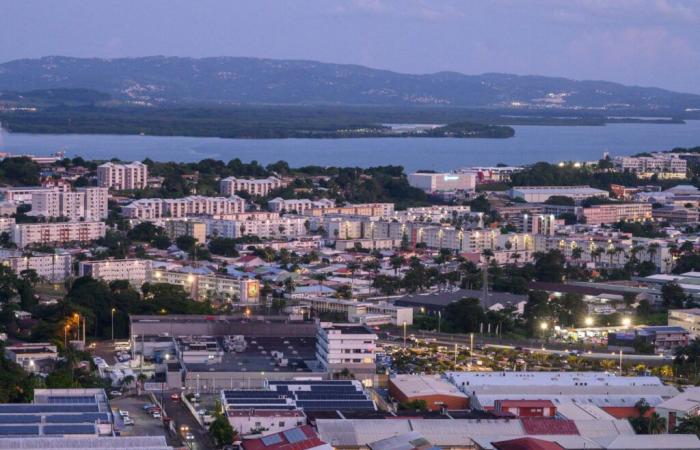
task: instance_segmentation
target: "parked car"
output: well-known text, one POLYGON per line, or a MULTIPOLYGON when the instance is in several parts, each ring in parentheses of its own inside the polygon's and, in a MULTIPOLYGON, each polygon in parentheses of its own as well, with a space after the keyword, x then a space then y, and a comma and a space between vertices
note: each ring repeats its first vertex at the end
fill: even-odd
POLYGON ((147 411, 151 409, 156 408, 156 405, 151 403, 146 403, 148 404, 144 404, 142 408, 143 408, 144 411, 147 411))
POLYGON ((117 397, 122 395, 122 392, 118 390, 111 390, 109 394, 113 397, 117 397))
POLYGON ((118 413, 122 418, 129 417, 129 412, 125 410, 120 410, 122 409, 118 410, 118 413))
POLYGON ((154 419, 161 419, 162 416, 161 415, 160 411, 153 411, 151 414, 154 419))
POLYGON ((134 425, 134 421, 130 417, 126 416, 128 417, 124 417, 123 420, 124 425, 128 426, 132 426, 134 425))

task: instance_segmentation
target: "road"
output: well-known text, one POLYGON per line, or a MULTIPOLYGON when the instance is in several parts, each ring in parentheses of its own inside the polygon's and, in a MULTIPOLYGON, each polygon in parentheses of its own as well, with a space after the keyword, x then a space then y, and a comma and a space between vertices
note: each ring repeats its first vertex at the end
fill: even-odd
MULTIPOLYGON (((212 450, 216 449, 207 431, 202 428, 192 415, 189 409, 180 401, 172 400, 170 396, 172 392, 165 392, 164 397, 164 407, 167 416, 171 418, 178 431, 184 426, 188 427, 189 431, 194 435, 195 439, 193 442, 184 442, 191 450, 212 450)), ((155 394, 159 399, 160 392, 155 394)))
MULTIPOLYGON (((487 343, 482 337, 475 334, 473 343, 476 347, 480 346, 492 348, 501 348, 514 350, 518 347, 522 351, 561 355, 559 356, 572 354, 568 348, 563 344, 547 344, 545 347, 528 345, 487 343), (552 348, 554 346, 560 348, 552 348)), ((414 334, 416 338, 423 339, 427 338, 434 339, 436 343, 447 346, 452 346, 455 344, 466 346, 470 346, 470 337, 465 335, 450 334, 430 332, 420 332, 414 334)), ((622 354, 623 362, 636 363, 641 363, 652 366, 657 366, 672 363, 673 357, 669 355, 650 355, 628 354, 622 354)), ((619 362, 620 354, 615 352, 599 352, 587 351, 578 353, 581 358, 599 360, 607 360, 612 359, 619 362)), ((395 340, 379 341, 382 343, 397 344, 401 344, 402 340, 395 340)), ((576 348, 572 346, 572 351, 576 348)))

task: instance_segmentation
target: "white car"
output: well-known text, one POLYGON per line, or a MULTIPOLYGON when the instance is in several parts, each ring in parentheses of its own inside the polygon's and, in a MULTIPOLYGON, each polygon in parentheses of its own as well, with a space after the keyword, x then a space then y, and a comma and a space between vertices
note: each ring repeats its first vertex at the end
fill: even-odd
POLYGON ((110 395, 113 397, 121 396, 122 394, 122 392, 118 390, 112 390, 114 391, 110 391, 110 395))
POLYGON ((161 413, 158 411, 153 411, 152 414, 153 418, 156 419, 161 419, 161 413))
POLYGON ((134 425, 134 421, 130 417, 126 416, 128 417, 124 417, 123 420, 124 425, 128 426, 132 426, 134 425))
POLYGON ((121 408, 118 412, 119 415, 123 418, 129 417, 129 412, 125 410, 121 410, 121 408))

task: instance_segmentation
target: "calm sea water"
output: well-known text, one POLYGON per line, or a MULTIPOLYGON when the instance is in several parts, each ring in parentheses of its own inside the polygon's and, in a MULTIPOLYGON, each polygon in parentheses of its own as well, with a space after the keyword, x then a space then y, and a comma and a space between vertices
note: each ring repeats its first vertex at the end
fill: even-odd
POLYGON ((209 158, 229 160, 237 157, 246 162, 254 160, 264 164, 281 160, 287 160, 291 166, 318 165, 354 166, 403 165, 407 170, 424 169, 447 170, 463 166, 503 163, 517 165, 540 161, 585 160, 599 159, 605 151, 618 155, 700 145, 700 121, 690 121, 686 124, 669 125, 647 124, 620 124, 596 127, 580 126, 515 126, 516 136, 508 139, 387 138, 347 139, 291 139, 255 140, 204 138, 98 135, 42 135, 3 133, 0 137, 0 151, 16 154, 30 154, 45 155, 64 149, 69 157, 80 156, 89 159, 108 159, 116 157, 126 160, 141 160, 147 157, 155 160, 189 162, 209 158))

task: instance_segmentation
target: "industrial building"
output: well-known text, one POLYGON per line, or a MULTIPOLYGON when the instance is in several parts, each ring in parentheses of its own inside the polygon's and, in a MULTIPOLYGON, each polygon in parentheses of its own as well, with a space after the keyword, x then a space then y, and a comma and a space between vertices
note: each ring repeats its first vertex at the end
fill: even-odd
POLYGON ((437 375, 416 375, 400 374, 389 378, 389 394, 400 403, 405 404, 420 400, 424 400, 429 411, 438 411, 443 409, 454 410, 461 410, 469 408, 469 397, 448 381, 437 375))

